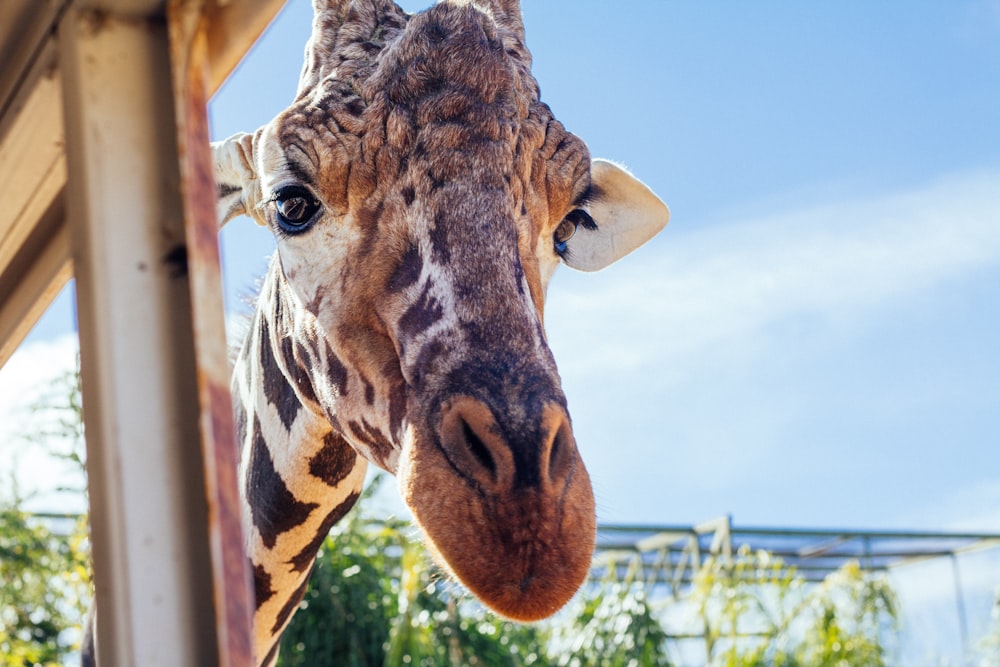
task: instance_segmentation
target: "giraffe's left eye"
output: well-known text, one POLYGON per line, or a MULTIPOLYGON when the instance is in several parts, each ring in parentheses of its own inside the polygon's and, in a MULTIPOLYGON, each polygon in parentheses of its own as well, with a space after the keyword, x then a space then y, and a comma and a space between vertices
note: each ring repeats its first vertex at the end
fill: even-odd
POLYGON ((278 225, 283 232, 290 234, 297 234, 305 231, 311 227, 319 216, 320 202, 304 187, 296 185, 284 187, 277 191, 273 198, 276 210, 276 218, 278 225))

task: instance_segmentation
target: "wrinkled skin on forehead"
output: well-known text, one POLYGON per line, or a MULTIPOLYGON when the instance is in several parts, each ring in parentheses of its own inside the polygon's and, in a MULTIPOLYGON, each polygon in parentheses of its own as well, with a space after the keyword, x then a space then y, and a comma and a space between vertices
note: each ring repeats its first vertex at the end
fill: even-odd
MULTIPOLYGON (((298 403, 328 423, 333 438, 398 477, 401 493, 442 563, 488 606, 513 619, 535 620, 552 614, 572 596, 588 572, 595 534, 594 501, 588 476, 576 446, 560 381, 542 326, 546 286, 560 261, 585 270, 600 268, 641 244, 666 224, 666 207, 644 186, 618 167, 591 161, 585 143, 565 130, 539 98, 516 2, 442 3, 412 18, 385 1, 317 2, 314 28, 297 100, 268 126, 217 148, 222 218, 246 211, 277 234, 279 252, 268 279, 273 286, 278 362, 298 403), (565 229, 578 232, 565 244, 565 229)), ((288 433, 295 431, 295 411, 288 412, 288 433)))
MULTIPOLYGON (((311 95, 305 95, 262 132, 255 148, 268 168, 261 180, 264 196, 292 183, 308 185, 325 206, 324 219, 303 235, 279 235, 279 261, 295 295, 336 345, 339 359, 374 381, 376 394, 392 387, 422 395, 446 390, 449 367, 471 356, 485 366, 538 365, 550 386, 559 384, 539 326, 546 284, 559 260, 551 245, 552 232, 588 188, 590 160, 585 145, 554 120, 548 107, 538 101, 536 84, 520 61, 508 55, 494 25, 478 10, 443 5, 412 19, 408 33, 381 53, 374 74, 359 87, 329 78, 311 95)), ((384 414, 393 442, 402 442, 401 421, 384 414)), ((343 421, 351 402, 343 396, 330 413, 343 421)), ((521 391, 511 392, 509 409, 516 409, 521 391)), ((377 462, 394 471, 392 456, 377 462)), ((359 415, 372 412, 368 404, 358 407, 359 415)))

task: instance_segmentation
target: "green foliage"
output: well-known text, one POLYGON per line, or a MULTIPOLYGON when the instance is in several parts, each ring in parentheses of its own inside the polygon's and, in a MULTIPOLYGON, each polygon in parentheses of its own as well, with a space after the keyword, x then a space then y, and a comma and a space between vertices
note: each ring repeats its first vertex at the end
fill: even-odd
MULTIPOLYGON (((365 516, 363 508, 330 536, 319 558, 308 594, 285 636, 279 660, 280 665, 366 665, 444 667, 483 665, 491 667, 619 667, 668 666, 673 639, 666 630, 661 610, 652 608, 632 569, 622 581, 611 579, 587 586, 569 609, 547 623, 525 626, 499 620, 447 582, 402 521, 376 522, 365 516)), ((708 662, 712 667, 882 667, 889 662, 885 640, 896 631, 896 600, 885 579, 868 576, 853 562, 818 585, 807 585, 803 577, 769 553, 741 550, 734 558, 710 558, 698 571, 691 592, 680 603, 691 609, 703 631, 708 662)))
POLYGON ((666 666, 670 664, 666 653, 668 637, 662 625, 654 614, 647 601, 645 589, 627 577, 625 582, 608 581, 599 586, 590 587, 583 593, 579 611, 556 626, 554 646, 558 656, 552 663, 561 667, 639 667, 649 665, 666 666))
POLYGON ((65 535, 54 532, 19 509, 16 504, 0 509, 0 665, 14 667, 61 664, 64 658, 77 649, 72 630, 79 625, 89 594, 89 573, 85 522, 77 521, 73 530, 65 535))
MULTIPOLYGON (((21 497, 16 479, 12 479, 7 491, 0 500, 0 665, 14 667, 62 664, 66 658, 78 649, 79 627, 90 597, 89 554, 86 518, 42 520, 23 510, 32 497, 21 497)), ((47 386, 25 419, 23 440, 30 446, 39 448, 55 460, 82 474, 83 431, 78 371, 69 371, 47 386)), ((56 489, 75 494, 79 503, 84 491, 82 487, 56 489)))
POLYGON ((991 622, 987 633, 977 644, 976 650, 978 654, 979 664, 984 667, 988 665, 1000 665, 1000 588, 998 588, 991 612, 991 622))
POLYGON ((780 560, 763 551, 755 553, 743 549, 731 560, 710 558, 697 574, 691 598, 705 633, 706 650, 710 664, 716 667, 849 667, 856 665, 882 667, 888 663, 889 651, 886 640, 898 630, 896 597, 884 578, 866 575, 855 561, 848 563, 817 586, 807 586, 804 578, 780 560))
POLYGON ((800 664, 830 666, 869 665, 873 667, 882 667, 887 664, 888 652, 882 637, 892 636, 897 628, 897 603, 895 595, 884 578, 868 576, 862 571, 857 562, 849 562, 826 580, 810 599, 813 621, 798 652, 800 664))
POLYGON ((504 621, 488 613, 476 602, 465 598, 455 585, 448 583, 428 559, 423 545, 416 541, 406 540, 403 545, 398 592, 400 613, 391 620, 391 631, 384 662, 385 666, 410 665, 433 667, 480 665, 487 667, 521 667, 527 665, 544 666, 544 635, 537 626, 524 626, 504 621))
POLYGON ((64 469, 76 473, 77 485, 56 488, 55 491, 68 494, 76 504, 82 504, 86 496, 85 448, 81 384, 79 369, 79 356, 77 356, 75 367, 62 373, 43 389, 33 405, 24 426, 22 437, 31 447, 39 447, 64 469))

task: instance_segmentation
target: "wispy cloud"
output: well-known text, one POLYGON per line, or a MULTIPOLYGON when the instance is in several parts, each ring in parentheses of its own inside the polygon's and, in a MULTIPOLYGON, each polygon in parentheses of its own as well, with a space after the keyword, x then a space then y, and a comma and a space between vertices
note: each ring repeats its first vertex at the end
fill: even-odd
POLYGON ((709 356, 751 352, 776 322, 798 319, 819 320, 826 326, 863 326, 888 302, 918 298, 929 289, 980 270, 1000 266, 1000 172, 965 174, 915 191, 864 200, 835 202, 774 216, 752 217, 700 230, 677 215, 664 235, 648 248, 599 276, 559 275, 550 292, 547 323, 565 373, 582 375, 609 370, 634 369, 669 360, 672 369, 709 356))
MULTIPOLYGON (((911 514, 907 519, 913 525, 922 525, 948 531, 969 532, 982 532, 1000 534, 1000 469, 995 478, 969 483, 943 497, 915 502, 911 514)), ((998 574, 996 583, 1000 586, 1000 574, 998 574)))
MULTIPOLYGON (((845 200, 702 227, 676 213, 668 231, 652 245, 600 275, 558 274, 549 294, 546 322, 570 403, 577 435, 604 504, 604 516, 693 520, 737 510, 737 521, 818 522, 881 524, 897 520, 907 484, 931 483, 920 492, 924 497, 949 490, 938 486, 934 467, 954 473, 944 484, 962 483, 956 471, 975 446, 958 412, 939 421, 951 453, 906 450, 931 439, 914 425, 931 410, 990 401, 977 390, 962 377, 936 378, 928 369, 925 381, 910 385, 870 370, 902 344, 894 320, 909 309, 936 308, 949 299, 950 289, 967 296, 971 286, 1000 278, 1000 172, 961 174, 912 191, 872 198, 845 200)), ((903 371, 933 366, 934 360, 906 352, 897 361, 903 371)), ((943 352, 952 353, 964 343, 956 340, 943 352)))
POLYGON ((79 487, 83 484, 80 474, 74 465, 56 459, 46 447, 54 443, 43 443, 32 437, 39 435, 33 432, 39 425, 34 410, 47 394, 58 388, 63 377, 74 369, 78 345, 76 335, 67 335, 52 340, 27 344, 19 348, 0 372, 0 481, 9 492, 0 495, 0 499, 9 500, 9 495, 13 490, 7 486, 9 480, 16 480, 17 492, 24 497, 32 496, 31 508, 55 511, 78 511, 80 506, 67 507, 61 504, 66 500, 52 495, 53 490, 61 486, 79 487))

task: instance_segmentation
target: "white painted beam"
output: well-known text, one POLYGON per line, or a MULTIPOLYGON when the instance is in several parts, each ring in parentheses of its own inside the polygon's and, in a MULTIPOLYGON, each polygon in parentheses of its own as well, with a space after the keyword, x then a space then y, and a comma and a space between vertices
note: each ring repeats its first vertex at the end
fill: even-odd
POLYGON ((60 25, 60 58, 63 77, 68 172, 66 208, 72 243, 77 286, 98 623, 98 651, 102 666, 217 665, 218 659, 204 473, 199 431, 198 394, 192 320, 167 27, 164 21, 148 21, 70 10, 60 25))

